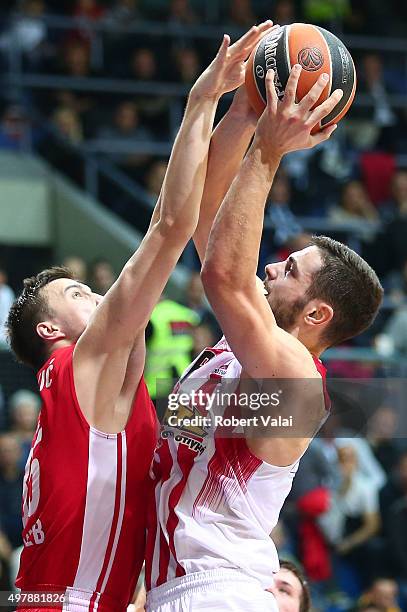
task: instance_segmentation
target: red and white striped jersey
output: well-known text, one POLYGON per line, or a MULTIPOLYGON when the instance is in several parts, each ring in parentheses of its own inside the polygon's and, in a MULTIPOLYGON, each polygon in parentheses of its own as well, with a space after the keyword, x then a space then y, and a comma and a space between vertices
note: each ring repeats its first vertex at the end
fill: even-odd
MULTIPOLYGON (((172 420, 168 410, 161 429, 161 436, 155 454, 153 469, 155 480, 155 508, 149 515, 146 557, 146 580, 148 590, 189 573, 222 568, 236 568, 258 579, 265 587, 269 586, 272 574, 279 569, 277 551, 269 535, 277 523, 281 508, 291 488, 299 461, 287 467, 277 467, 260 460, 251 453, 243 437, 221 437, 213 419, 210 424, 196 425, 196 421, 190 421, 191 426, 177 426, 178 421, 172 420)), ((205 349, 186 371, 174 389, 179 399, 184 392, 190 398, 193 390, 198 396, 199 390, 206 394, 232 393, 237 390, 242 367, 223 338, 214 348, 205 349)), ((185 403, 181 409, 184 417, 192 417, 198 413, 185 403)), ((229 405, 215 408, 225 417, 231 414, 229 405)), ((326 371, 318 359, 315 364, 323 379, 326 371)))
POLYGON ((124 430, 117 434, 105 434, 89 426, 79 406, 74 387, 72 358, 74 346, 56 350, 37 375, 43 403, 26 468, 23 489, 23 538, 24 544, 16 586, 25 591, 58 591, 67 593, 69 604, 68 610, 110 612, 123 612, 131 598, 144 560, 146 517, 146 499, 151 493, 152 484, 149 472, 157 437, 157 419, 143 379, 137 389, 130 417, 124 430))

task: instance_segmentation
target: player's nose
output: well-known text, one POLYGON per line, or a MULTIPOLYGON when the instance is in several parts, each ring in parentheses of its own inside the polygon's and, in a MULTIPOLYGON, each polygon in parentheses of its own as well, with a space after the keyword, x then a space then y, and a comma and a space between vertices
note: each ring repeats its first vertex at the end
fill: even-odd
POLYGON ((267 264, 265 267, 265 273, 268 280, 274 280, 277 278, 278 274, 278 264, 267 264))

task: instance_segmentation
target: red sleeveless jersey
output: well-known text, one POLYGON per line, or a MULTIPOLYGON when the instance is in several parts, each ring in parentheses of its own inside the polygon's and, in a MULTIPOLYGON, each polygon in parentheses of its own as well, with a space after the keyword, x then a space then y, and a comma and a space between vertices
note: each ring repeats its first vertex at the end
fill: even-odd
POLYGON ((124 430, 117 434, 105 434, 90 426, 81 411, 74 388, 72 360, 74 345, 54 352, 37 375, 43 403, 26 468, 23 490, 23 550, 16 585, 24 591, 66 592, 70 604, 62 609, 83 611, 123 612, 132 596, 144 560, 147 498, 151 490, 150 468, 157 436, 157 421, 155 411, 143 379, 138 386, 129 420, 124 430))

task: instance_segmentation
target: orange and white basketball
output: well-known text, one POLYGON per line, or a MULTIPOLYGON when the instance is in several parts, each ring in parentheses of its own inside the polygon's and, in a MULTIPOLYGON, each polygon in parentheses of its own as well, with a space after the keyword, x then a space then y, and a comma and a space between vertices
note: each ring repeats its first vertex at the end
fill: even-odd
POLYGON ((291 68, 295 64, 301 64, 302 70, 297 89, 297 101, 301 100, 323 72, 329 74, 329 80, 317 103, 323 102, 337 88, 343 89, 343 97, 331 113, 320 122, 319 129, 338 122, 346 113, 350 107, 354 98, 356 87, 356 73, 351 55, 341 40, 323 28, 309 24, 296 23, 273 28, 262 38, 252 53, 247 64, 245 81, 251 105, 260 116, 266 104, 265 78, 267 70, 271 69, 275 70, 275 84, 278 96, 282 98, 291 68))

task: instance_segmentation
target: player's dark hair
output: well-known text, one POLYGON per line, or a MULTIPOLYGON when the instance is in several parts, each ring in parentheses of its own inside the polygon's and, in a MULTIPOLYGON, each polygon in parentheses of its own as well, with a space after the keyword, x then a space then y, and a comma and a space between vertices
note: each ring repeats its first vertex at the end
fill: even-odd
POLYGON ((300 582, 301 586, 300 612, 309 612, 311 609, 311 599, 309 587, 304 575, 300 569, 293 562, 286 560, 280 560, 280 568, 289 571, 295 575, 300 582))
POLYGON ((306 295, 309 300, 316 299, 321 299, 333 307, 334 313, 333 317, 322 338, 330 346, 334 345, 359 334, 369 327, 375 318, 383 298, 383 289, 377 275, 367 262, 354 251, 342 243, 325 236, 312 236, 311 244, 317 246, 322 256, 323 266, 315 273, 306 295))
POLYGON ((73 279, 72 272, 66 268, 57 266, 44 270, 35 276, 24 279, 24 288, 21 294, 14 302, 9 312, 6 324, 8 341, 19 362, 23 363, 37 370, 43 365, 47 358, 46 345, 36 331, 37 324, 53 315, 42 289, 52 281, 62 278, 73 279))

